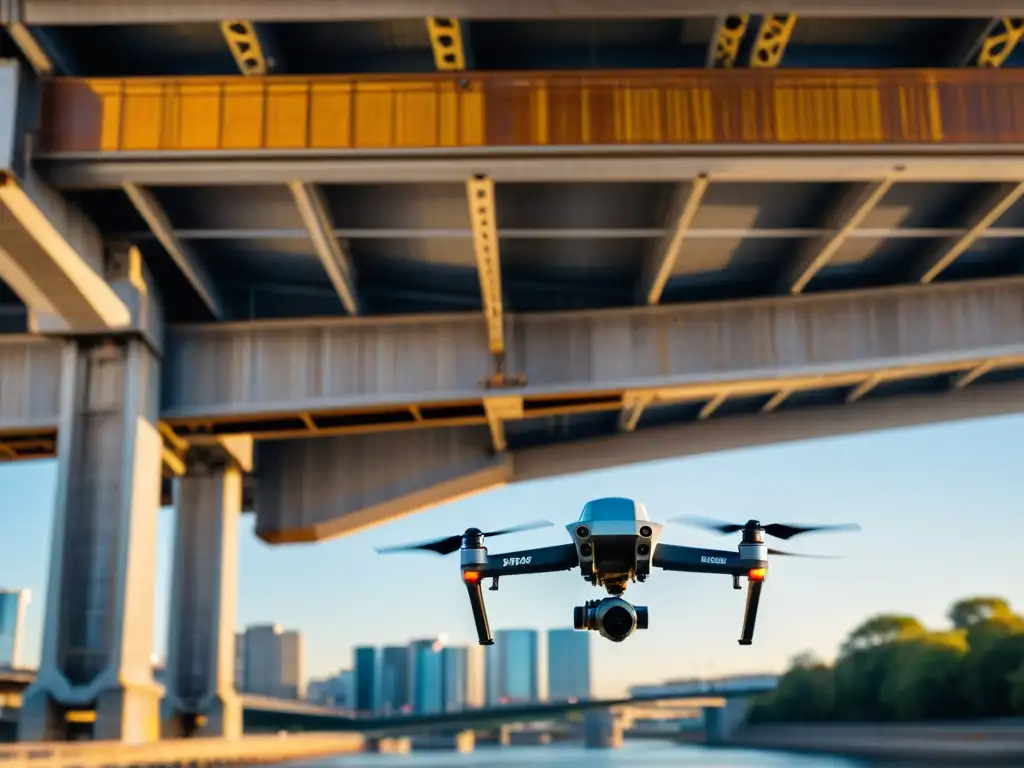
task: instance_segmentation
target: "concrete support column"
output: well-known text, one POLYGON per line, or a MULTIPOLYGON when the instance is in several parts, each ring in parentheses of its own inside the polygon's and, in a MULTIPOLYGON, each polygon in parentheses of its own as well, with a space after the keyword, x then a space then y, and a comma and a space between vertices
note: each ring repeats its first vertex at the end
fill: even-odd
POLYGON ((623 737, 621 721, 612 710, 596 710, 585 713, 584 723, 584 746, 589 749, 599 748, 597 749, 617 748, 621 746, 623 737))
POLYGON ((160 497, 162 443, 157 427, 159 400, 159 358, 150 346, 136 337, 110 341, 68 342, 64 350, 58 447, 59 466, 42 655, 36 680, 24 695, 18 736, 25 741, 54 740, 88 737, 138 743, 159 738, 159 687, 154 684, 151 664, 158 510, 160 497))
POLYGON ((238 524, 242 506, 243 473, 252 469, 252 439, 235 437, 215 445, 191 449, 188 458, 186 475, 175 481, 176 524, 168 646, 166 696, 162 706, 163 734, 169 738, 200 736, 239 737, 242 732, 242 706, 235 687, 235 627, 237 611, 237 566, 238 524))
POLYGON ((749 698, 728 698, 722 707, 709 707, 704 709, 705 741, 708 745, 721 745, 726 743, 735 736, 745 723, 749 708, 749 698))

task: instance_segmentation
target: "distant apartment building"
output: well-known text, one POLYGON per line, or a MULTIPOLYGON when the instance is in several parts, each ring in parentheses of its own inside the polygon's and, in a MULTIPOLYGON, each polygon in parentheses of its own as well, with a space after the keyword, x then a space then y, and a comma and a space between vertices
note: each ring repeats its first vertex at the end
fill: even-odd
POLYGON ((31 593, 27 590, 5 590, 0 590, 0 667, 20 667, 22 663, 23 641, 26 611, 31 598, 31 593))
POLYGON ((384 716, 407 711, 411 708, 411 668, 412 662, 410 649, 405 646, 388 646, 381 649, 379 692, 379 710, 384 716))
POLYGON ((242 648, 243 684, 241 690, 247 693, 285 699, 299 699, 305 696, 304 644, 301 634, 294 631, 285 631, 278 625, 259 625, 248 627, 241 644, 242 648))
POLYGON ((306 700, 315 704, 349 710, 355 710, 355 675, 354 670, 340 670, 332 676, 320 679, 310 680, 307 686, 306 700))
POLYGON ((354 709, 361 715, 370 715, 376 711, 378 688, 378 672, 377 649, 373 647, 359 647, 354 649, 355 696, 354 709))
POLYGON ((553 629, 548 632, 548 651, 547 656, 548 676, 548 700, 589 699, 591 691, 591 664, 590 647, 591 633, 570 629, 553 629))
POLYGON ((487 662, 494 667, 489 670, 490 688, 489 702, 495 704, 526 702, 536 702, 539 698, 539 632, 535 629, 505 629, 495 632, 495 644, 487 662))
POLYGON ((444 647, 441 652, 442 656, 443 681, 442 688, 442 709, 446 712, 456 712, 467 708, 468 674, 469 651, 467 647, 456 647, 444 647))
POLYGON ((306 687, 304 642, 303 636, 298 631, 283 631, 280 637, 281 673, 281 681, 282 697, 290 699, 305 699, 306 687))

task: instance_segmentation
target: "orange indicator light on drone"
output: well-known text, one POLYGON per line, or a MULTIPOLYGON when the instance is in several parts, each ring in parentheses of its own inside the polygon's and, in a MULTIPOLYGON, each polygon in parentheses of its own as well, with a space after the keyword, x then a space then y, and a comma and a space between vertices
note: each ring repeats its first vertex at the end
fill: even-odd
POLYGON ((470 584, 479 582, 480 578, 480 573, 476 571, 463 571, 463 579, 465 583, 470 584))
POLYGON ((764 581, 766 574, 766 568, 757 568, 751 569, 748 573, 748 578, 752 581, 764 581))

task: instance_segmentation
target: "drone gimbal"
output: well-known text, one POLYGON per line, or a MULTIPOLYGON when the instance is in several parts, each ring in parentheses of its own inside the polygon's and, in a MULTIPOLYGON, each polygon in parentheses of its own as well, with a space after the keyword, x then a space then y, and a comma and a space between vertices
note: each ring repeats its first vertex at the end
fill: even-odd
POLYGON ((468 594, 480 645, 493 645, 482 588, 483 580, 491 578, 490 592, 498 589, 500 576, 559 572, 579 567, 584 580, 596 587, 603 587, 610 596, 574 609, 574 627, 579 630, 594 630, 613 642, 622 642, 636 630, 648 628, 648 608, 629 604, 622 596, 631 582, 647 580, 653 567, 668 571, 730 575, 736 590, 742 589, 742 580, 747 579, 747 594, 739 645, 751 645, 770 555, 814 557, 771 549, 765 545, 764 535, 785 539, 807 532, 858 530, 856 525, 798 526, 783 524, 762 525, 755 519, 740 525, 693 518, 681 518, 675 521, 696 524, 720 533, 742 533, 736 552, 658 543, 662 526, 650 521, 643 506, 631 499, 607 498, 587 502, 578 521, 566 526, 573 543, 489 555, 485 538, 552 525, 543 521, 487 533, 473 527, 460 534, 421 544, 377 551, 427 550, 443 555, 461 553, 461 576, 468 594))

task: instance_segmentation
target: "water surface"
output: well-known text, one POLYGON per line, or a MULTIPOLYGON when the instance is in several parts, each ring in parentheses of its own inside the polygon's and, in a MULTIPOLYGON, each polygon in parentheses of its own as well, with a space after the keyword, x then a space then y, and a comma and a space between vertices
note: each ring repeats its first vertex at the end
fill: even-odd
POLYGON ((307 762, 301 765, 337 768, 481 768, 521 766, 525 768, 777 768, 859 768, 864 763, 838 758, 728 749, 707 749, 695 746, 646 742, 628 742, 618 750, 587 750, 580 746, 569 744, 557 744, 549 746, 479 746, 474 753, 460 754, 449 752, 417 752, 406 755, 353 755, 307 762))

